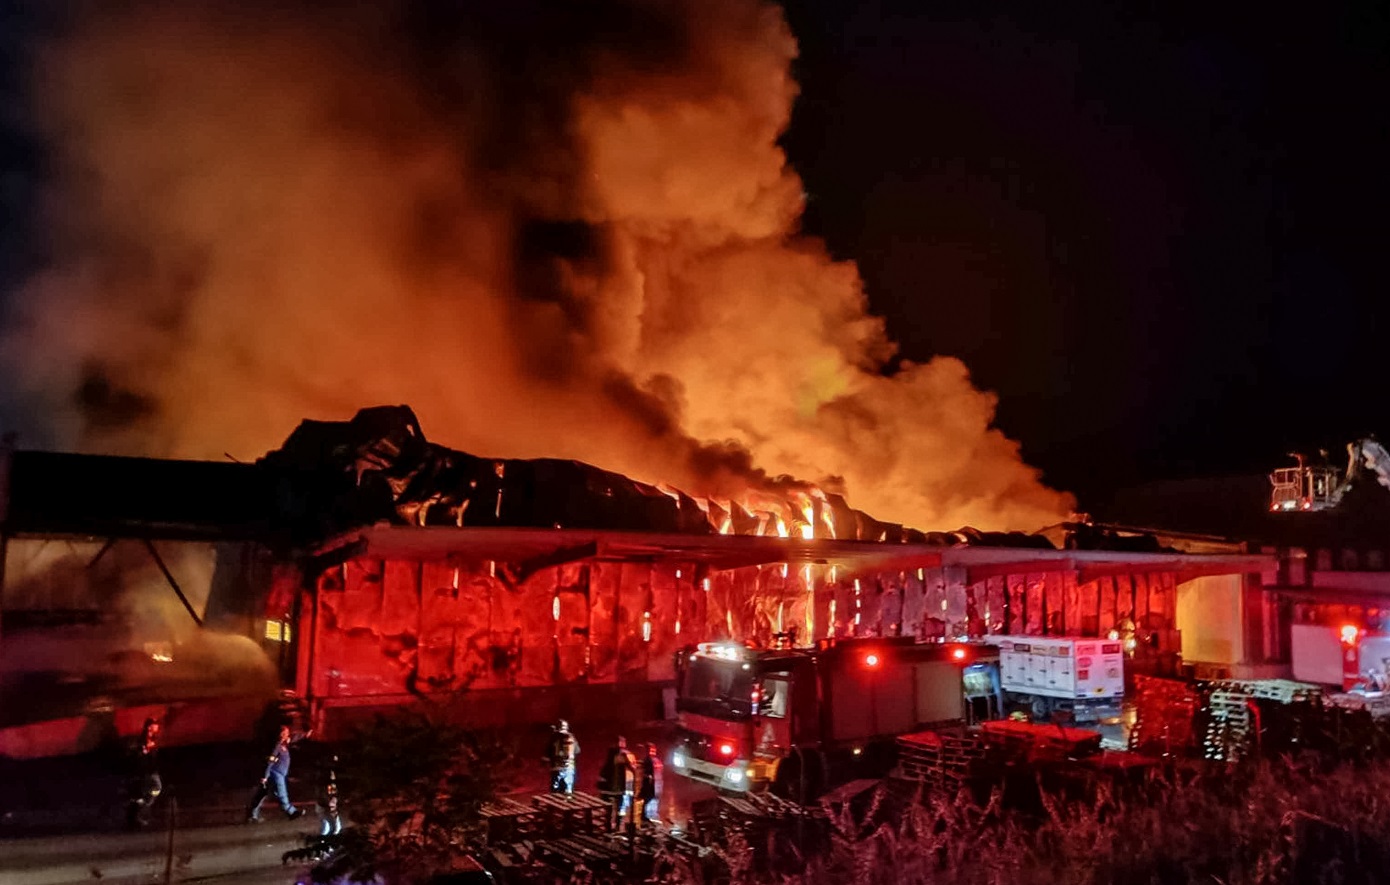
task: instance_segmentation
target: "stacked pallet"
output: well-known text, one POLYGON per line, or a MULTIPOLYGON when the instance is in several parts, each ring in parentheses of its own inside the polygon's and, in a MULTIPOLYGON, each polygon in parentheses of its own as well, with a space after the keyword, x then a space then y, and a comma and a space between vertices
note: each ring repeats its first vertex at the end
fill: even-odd
POLYGON ((1033 762, 1083 758, 1100 753, 1102 736, 1099 732, 1057 725, 1011 720, 998 720, 981 723, 980 734, 988 746, 1007 759, 1015 759, 1033 762))
POLYGON ((1214 689, 1242 693, 1251 697, 1287 704, 1305 702, 1315 703, 1322 700, 1324 693, 1321 687, 1313 684, 1281 679, 1264 679, 1260 680, 1223 680, 1210 685, 1214 689))
POLYGON ((622 841, 609 837, 590 834, 575 834, 570 836, 546 840, 537 844, 536 848, 540 856, 552 866, 568 873, 580 866, 593 870, 610 868, 623 861, 630 855, 630 847, 622 841))
POLYGON ((1185 755, 1197 745, 1194 722, 1200 707, 1200 695, 1192 685, 1183 681, 1140 675, 1135 675, 1135 722, 1130 731, 1128 743, 1131 751, 1152 756, 1185 755))
POLYGON ((1232 761, 1246 756, 1258 735, 1258 722, 1251 696, 1242 691, 1214 690, 1208 697, 1206 708, 1206 725, 1201 746, 1203 758, 1215 761, 1232 761))
POLYGON ((512 842, 533 838, 537 833, 538 814, 534 808, 510 798, 499 797, 482 805, 480 809, 481 827, 481 840, 484 845, 512 842))
POLYGON ((605 828, 610 804, 598 796, 577 791, 570 794, 556 793, 536 795, 530 800, 538 819, 539 831, 546 836, 561 836, 576 832, 590 832, 605 828))
POLYGON ((898 775, 904 779, 918 782, 930 787, 951 790, 959 789, 971 779, 979 762, 985 757, 987 750, 986 742, 977 734, 967 732, 951 733, 940 731, 927 731, 901 736, 897 739, 898 757, 898 775))
POLYGON ((823 808, 816 806, 802 806, 767 792, 720 796, 692 804, 692 816, 700 832, 708 832, 733 827, 744 830, 786 825, 801 820, 823 820, 826 816, 823 808))

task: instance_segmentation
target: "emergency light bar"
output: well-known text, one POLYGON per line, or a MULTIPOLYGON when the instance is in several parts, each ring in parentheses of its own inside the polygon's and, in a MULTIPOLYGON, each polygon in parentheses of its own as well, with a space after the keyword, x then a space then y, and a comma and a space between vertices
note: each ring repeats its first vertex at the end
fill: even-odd
POLYGON ((699 643, 696 647, 697 653, 711 657, 733 661, 743 660, 747 648, 739 644, 724 642, 718 643, 699 643))

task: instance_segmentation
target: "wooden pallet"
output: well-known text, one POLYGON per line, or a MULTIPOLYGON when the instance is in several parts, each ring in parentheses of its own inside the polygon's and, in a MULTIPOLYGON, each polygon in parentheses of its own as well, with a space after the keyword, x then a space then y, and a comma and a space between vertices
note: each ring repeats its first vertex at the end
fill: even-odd
POLYGON ((550 836, 565 835, 569 833, 594 831, 605 828, 610 803, 597 796, 581 792, 569 794, 542 794, 531 797, 532 812, 537 816, 537 825, 543 833, 550 836))
POLYGON ((1254 736, 1253 731, 1254 719, 1251 708, 1251 696, 1241 691, 1216 690, 1211 693, 1207 701, 1208 720, 1202 743, 1203 757, 1212 760, 1230 760, 1240 758, 1248 753, 1254 736))
POLYGON ((1251 697, 1260 698, 1287 704, 1299 702, 1312 702, 1321 701, 1324 696, 1323 687, 1312 684, 1281 679, 1265 679, 1261 680, 1223 680, 1211 683, 1211 687, 1215 690, 1238 692, 1251 697))
POLYGON ((1092 755, 1100 752, 1102 736, 1099 732, 1057 725, 1007 720, 999 720, 981 723, 980 732, 988 748, 1000 751, 1006 756, 1034 761, 1050 759, 1075 758, 1092 755))
POLYGON ((955 789, 970 779, 974 770, 988 752, 986 741, 978 734, 959 729, 950 731, 926 731, 901 736, 897 739, 898 763, 896 774, 899 778, 941 788, 955 789))
POLYGON ((533 807, 504 796, 481 805, 480 814, 482 821, 482 840, 485 845, 512 842, 533 838, 537 833, 538 815, 533 807))
POLYGON ((1129 750, 1156 756, 1182 755, 1195 748, 1198 742, 1194 729, 1194 721, 1200 705, 1200 695, 1190 683, 1140 674, 1135 676, 1135 699, 1136 720, 1128 736, 1129 750))

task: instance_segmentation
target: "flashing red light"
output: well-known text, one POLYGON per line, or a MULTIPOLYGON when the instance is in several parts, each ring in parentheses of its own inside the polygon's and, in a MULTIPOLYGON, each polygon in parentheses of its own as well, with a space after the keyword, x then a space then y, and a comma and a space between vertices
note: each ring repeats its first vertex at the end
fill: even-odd
POLYGON ((964 660, 967 654, 964 648, 957 647, 952 652, 952 657, 956 660, 964 660))
POLYGON ((726 756, 732 756, 734 752, 734 747, 732 743, 725 742, 720 744, 718 749, 721 755, 726 756))
POLYGON ((1358 627, 1349 624, 1341 627, 1340 632, 1341 641, 1347 645, 1354 645, 1359 637, 1360 631, 1358 627))
POLYGON ((881 662, 879 656, 874 653, 869 653, 864 658, 864 663, 867 668, 877 668, 881 662))

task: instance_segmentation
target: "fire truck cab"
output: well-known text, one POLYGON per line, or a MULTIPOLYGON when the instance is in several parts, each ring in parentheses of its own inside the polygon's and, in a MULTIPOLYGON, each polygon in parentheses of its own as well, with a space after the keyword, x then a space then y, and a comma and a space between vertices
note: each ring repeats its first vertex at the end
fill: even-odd
POLYGON ((702 643, 679 653, 677 706, 680 737, 671 761, 673 772, 735 793, 771 789, 789 797, 804 798, 854 774, 884 775, 893 762, 893 737, 934 725, 995 716, 1003 708, 995 649, 973 644, 917 643, 909 637, 901 639, 864 639, 824 642, 814 649, 755 649, 731 642, 702 643))

